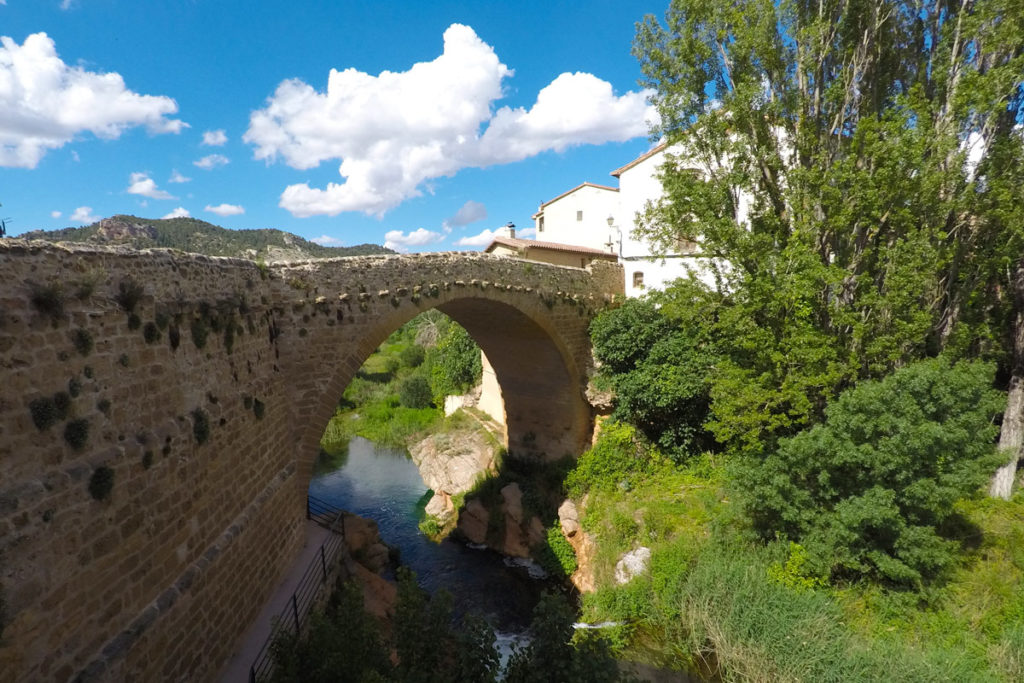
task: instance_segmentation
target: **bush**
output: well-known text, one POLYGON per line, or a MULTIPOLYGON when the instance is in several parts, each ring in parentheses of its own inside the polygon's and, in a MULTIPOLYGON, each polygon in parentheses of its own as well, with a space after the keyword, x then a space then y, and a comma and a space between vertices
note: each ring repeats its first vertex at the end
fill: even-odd
POLYGON ((629 478, 649 474, 656 467, 656 460, 644 438, 630 425, 609 420, 602 425, 599 437, 595 445, 580 456, 575 467, 565 479, 565 487, 570 497, 578 499, 593 488, 610 489, 621 485, 629 486, 629 478))
POLYGON ((649 438, 678 461, 693 452, 713 447, 712 438, 703 426, 709 415, 711 369, 715 363, 715 353, 706 329, 700 325, 677 325, 664 316, 649 299, 629 300, 620 308, 602 313, 593 321, 590 329, 595 355, 602 364, 601 376, 609 381, 615 392, 614 418, 636 425, 649 438))
POLYGON ((957 543, 949 538, 955 518, 954 502, 978 491, 996 464, 993 441, 998 431, 992 420, 1002 409, 1003 395, 991 387, 994 367, 978 362, 950 364, 940 358, 909 365, 880 381, 867 381, 844 392, 826 410, 826 423, 779 442, 778 450, 761 462, 750 462, 740 481, 745 510, 762 534, 769 538, 779 534, 799 542, 807 551, 807 567, 811 572, 835 578, 866 576, 911 586, 938 575, 954 559, 957 543))
POLYGON ((419 366, 424 362, 425 356, 425 350, 419 345, 413 344, 404 348, 399 354, 402 364, 410 368, 415 368, 419 366))
POLYGON ((110 467, 104 466, 99 466, 93 472, 90 478, 88 489, 91 496, 96 500, 103 500, 109 497, 113 487, 114 481, 114 472, 110 467))
POLYGON ((429 355, 429 369, 430 385, 435 400, 440 406, 445 396, 462 394, 478 382, 482 373, 480 349, 465 329, 452 322, 429 355))
POLYGON ((399 386, 399 401, 403 407, 418 409, 427 408, 432 405, 432 396, 430 384, 424 376, 420 375, 413 375, 402 381, 399 386))

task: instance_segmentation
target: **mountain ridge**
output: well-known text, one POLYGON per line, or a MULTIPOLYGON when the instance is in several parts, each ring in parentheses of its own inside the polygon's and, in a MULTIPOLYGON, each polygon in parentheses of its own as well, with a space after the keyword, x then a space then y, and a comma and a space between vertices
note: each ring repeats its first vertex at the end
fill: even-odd
POLYGON ((127 246, 138 249, 167 248, 213 256, 238 257, 269 262, 277 262, 307 259, 397 253, 381 245, 363 244, 347 247, 328 247, 312 242, 292 233, 275 229, 256 229, 232 230, 195 218, 148 219, 129 215, 115 215, 87 226, 54 230, 34 230, 18 236, 23 239, 37 239, 45 241, 127 246))

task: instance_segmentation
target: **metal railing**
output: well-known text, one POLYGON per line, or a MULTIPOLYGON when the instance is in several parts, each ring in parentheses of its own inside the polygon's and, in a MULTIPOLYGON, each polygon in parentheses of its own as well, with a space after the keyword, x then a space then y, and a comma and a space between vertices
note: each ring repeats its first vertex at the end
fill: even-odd
POLYGON ((318 550, 285 607, 272 621, 271 632, 250 668, 249 682, 254 683, 268 679, 273 672, 274 662, 272 647, 275 640, 282 637, 298 637, 308 622, 313 607, 324 591, 330 589, 329 579, 345 544, 345 537, 342 511, 310 495, 307 499, 307 518, 333 532, 318 550))

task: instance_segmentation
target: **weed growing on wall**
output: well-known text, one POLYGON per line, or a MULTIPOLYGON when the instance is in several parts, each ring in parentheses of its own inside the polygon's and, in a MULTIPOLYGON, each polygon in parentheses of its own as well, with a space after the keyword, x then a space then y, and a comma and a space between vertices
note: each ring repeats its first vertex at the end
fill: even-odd
POLYGON ((104 466, 99 466, 92 473, 88 486, 88 490, 93 499, 99 501, 107 499, 113 490, 115 472, 110 467, 104 466))
POLYGON ((63 286, 59 283, 51 283, 44 285, 30 283, 30 300, 34 308, 41 314, 49 318, 55 323, 64 316, 65 297, 63 286))
POLYGON ((81 328, 76 328, 71 334, 72 342, 76 350, 81 356, 85 357, 89 355, 93 349, 94 345, 93 337, 89 331, 81 328))
POLYGON ((209 419, 206 413, 201 408, 197 408, 191 412, 193 420, 193 435, 198 445, 202 445, 209 439, 210 433, 210 428, 209 419))
POLYGON ((124 311, 130 314, 135 312, 136 308, 144 293, 144 289, 142 285, 131 279, 124 279, 119 284, 119 289, 115 297, 116 302, 122 307, 124 311))
POLYGON ((81 418, 69 421, 64 429, 64 439, 73 450, 80 451, 84 448, 88 440, 90 428, 88 420, 84 418, 81 418))

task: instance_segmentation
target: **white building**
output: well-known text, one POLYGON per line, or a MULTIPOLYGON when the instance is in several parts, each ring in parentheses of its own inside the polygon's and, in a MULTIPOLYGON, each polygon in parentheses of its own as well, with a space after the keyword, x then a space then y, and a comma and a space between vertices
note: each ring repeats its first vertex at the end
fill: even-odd
POLYGON ((664 193, 656 173, 665 160, 666 145, 662 143, 610 174, 619 180, 619 188, 584 183, 542 204, 533 216, 538 240, 604 250, 617 255, 625 271, 626 292, 628 296, 640 296, 649 288, 662 288, 674 279, 684 276, 694 264, 695 245, 684 240, 677 243, 671 252, 656 250, 649 242, 633 238, 638 215, 643 213, 647 202, 657 200, 664 193))

